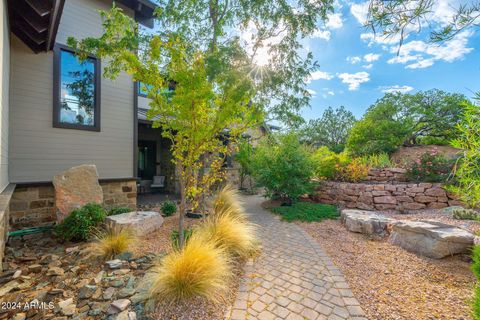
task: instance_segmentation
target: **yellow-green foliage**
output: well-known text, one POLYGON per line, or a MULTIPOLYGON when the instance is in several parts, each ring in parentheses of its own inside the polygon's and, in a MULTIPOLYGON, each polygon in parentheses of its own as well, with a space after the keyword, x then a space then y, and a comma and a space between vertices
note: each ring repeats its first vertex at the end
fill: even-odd
POLYGON ((316 172, 316 176, 321 179, 338 180, 340 181, 357 182, 361 180, 367 176, 369 168, 369 165, 367 164, 359 158, 352 158, 345 152, 340 153, 338 154, 331 151, 326 147, 321 147, 316 150, 312 157, 315 164, 316 172))
POLYGON ((213 214, 218 215, 222 213, 227 212, 231 214, 237 215, 243 219, 245 219, 245 212, 241 204, 238 193, 236 189, 230 185, 227 185, 221 189, 218 193, 214 200, 213 207, 213 214))
POLYGON ((229 278, 233 275, 232 274, 227 254, 213 242, 209 241, 205 241, 193 234, 182 250, 173 251, 163 258, 158 269, 158 274, 150 292, 150 297, 157 301, 165 299, 172 301, 176 301, 183 300, 199 296, 209 300, 217 301, 228 287, 229 278))
POLYGON ((129 250, 129 248, 135 240, 135 236, 131 230, 127 228, 121 228, 110 226, 108 226, 105 231, 97 232, 96 236, 97 240, 93 245, 93 251, 96 255, 101 256, 107 259, 113 258, 115 256, 129 250))
POLYGON ((255 237, 255 227, 242 216, 235 212, 231 207, 215 214, 210 215, 203 223, 199 225, 195 232, 197 236, 207 241, 211 241, 234 257, 245 259, 253 256, 257 251, 257 243, 255 237))

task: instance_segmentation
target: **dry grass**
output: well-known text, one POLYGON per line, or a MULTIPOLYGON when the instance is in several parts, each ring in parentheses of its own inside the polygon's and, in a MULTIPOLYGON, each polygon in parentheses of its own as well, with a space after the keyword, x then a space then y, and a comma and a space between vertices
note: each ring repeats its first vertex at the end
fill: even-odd
POLYGON ((109 259, 114 257, 119 254, 128 251, 131 246, 135 241, 134 233, 130 229, 126 228, 120 228, 112 226, 107 226, 106 230, 97 232, 95 236, 97 240, 93 243, 92 247, 92 251, 94 255, 104 257, 105 259, 109 259))
POLYGON ((255 237, 255 229, 254 225, 248 222, 243 215, 241 215, 234 211, 231 206, 224 208, 222 212, 211 215, 201 224, 194 230, 196 236, 207 241, 211 241, 231 255, 235 258, 246 259, 252 257, 258 250, 258 244, 255 237))
POLYGON ((228 289, 228 283, 232 273, 228 257, 222 249, 217 247, 215 243, 198 238, 194 234, 190 240, 182 250, 173 251, 164 257, 158 268, 158 274, 150 292, 151 298, 157 302, 165 299, 173 302, 198 297, 213 301, 218 301, 222 293, 228 289))

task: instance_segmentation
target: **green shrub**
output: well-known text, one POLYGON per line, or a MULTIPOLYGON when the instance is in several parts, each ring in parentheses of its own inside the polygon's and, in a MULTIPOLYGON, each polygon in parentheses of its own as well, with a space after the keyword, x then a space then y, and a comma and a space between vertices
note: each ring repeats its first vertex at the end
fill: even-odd
POLYGON ((452 215, 454 219, 463 220, 478 220, 479 218, 479 216, 477 212, 471 209, 465 209, 461 208, 463 209, 457 209, 453 210, 452 215))
POLYGON ((73 210, 60 224, 55 227, 55 233, 61 238, 65 240, 72 240, 76 241, 88 239, 91 235, 95 227, 96 227, 104 221, 106 216, 106 211, 101 205, 92 203, 86 205, 81 208, 73 210))
POLYGON ((331 151, 326 147, 321 147, 315 151, 312 157, 315 169, 315 175, 317 178, 324 179, 341 181, 352 182, 357 182, 362 180, 368 175, 369 167, 361 158, 352 158, 345 152, 338 154, 331 151))
POLYGON ((127 207, 117 207, 115 208, 111 208, 109 209, 107 214, 110 216, 111 215, 116 215, 126 213, 134 211, 133 210, 127 207))
POLYGON ((281 215, 282 219, 289 222, 294 221, 302 221, 306 222, 321 221, 327 219, 337 219, 339 216, 338 208, 332 205, 321 204, 317 204, 306 202, 299 202, 289 206, 284 206, 272 208, 272 211, 277 214, 281 215))
POLYGON ((329 150, 326 146, 318 148, 313 154, 312 157, 314 165, 315 171, 315 176, 322 179, 328 179, 330 180, 335 179, 336 171, 337 167, 346 165, 350 162, 350 158, 344 153, 338 154, 329 150))
POLYGON ((274 135, 269 139, 261 142, 256 148, 252 158, 252 171, 256 182, 265 188, 267 196, 271 198, 279 198, 289 202, 295 202, 300 196, 311 192, 313 188, 311 180, 313 176, 313 164, 310 150, 305 146, 301 144, 298 138, 295 134, 284 134, 282 135, 274 135))
POLYGON ((388 154, 384 152, 379 153, 370 155, 366 155, 360 158, 362 163, 366 165, 371 168, 388 168, 393 166, 393 165, 390 160, 390 158, 388 154))
MULTIPOLYGON (((463 150, 463 154, 454 169, 455 183, 454 185, 449 186, 448 190, 454 193, 466 204, 471 208, 480 207, 480 118, 480 108, 472 103, 466 103, 462 122, 457 127, 459 134, 456 140, 452 141, 452 146, 463 150)), ((480 101, 480 94, 478 98, 480 101)))
POLYGON ((406 177, 410 180, 416 181, 435 182, 445 182, 448 178, 452 170, 453 166, 453 161, 447 160, 444 156, 440 155, 435 151, 431 152, 428 152, 422 155, 421 159, 418 160, 411 165, 407 170, 406 177))
POLYGON ((472 265, 471 267, 472 271, 477 279, 477 283, 475 289, 475 294, 473 302, 473 318, 476 320, 480 320, 480 287, 478 283, 480 280, 480 246, 477 245, 473 247, 472 252, 472 265))
POLYGON ((170 216, 174 214, 177 210, 177 206, 176 206, 175 202, 169 200, 167 201, 166 201, 162 204, 161 209, 162 213, 166 216, 170 216))
MULTIPOLYGON (((172 247, 176 250, 178 250, 180 246, 179 245, 179 234, 178 230, 173 230, 170 236, 172 243, 172 247)), ((186 244, 191 237, 193 233, 193 229, 185 229, 184 232, 184 240, 186 244)))

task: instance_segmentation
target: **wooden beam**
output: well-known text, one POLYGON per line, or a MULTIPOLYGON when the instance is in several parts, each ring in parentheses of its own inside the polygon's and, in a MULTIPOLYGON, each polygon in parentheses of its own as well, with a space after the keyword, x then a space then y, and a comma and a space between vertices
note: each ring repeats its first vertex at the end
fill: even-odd
POLYGON ((55 40, 59 25, 64 5, 65 1, 66 0, 54 0, 53 5, 51 11, 49 24, 48 33, 46 41, 46 45, 45 50, 48 51, 52 49, 55 43, 55 40))
POLYGON ((25 0, 25 1, 40 17, 44 17, 48 15, 50 12, 51 8, 49 2, 44 0, 25 0))
POLYGON ((11 4, 13 12, 24 18, 24 20, 28 23, 39 33, 46 31, 48 27, 48 19, 45 19, 38 15, 33 8, 28 5, 27 3, 22 0, 17 0, 19 1, 15 1, 11 4))

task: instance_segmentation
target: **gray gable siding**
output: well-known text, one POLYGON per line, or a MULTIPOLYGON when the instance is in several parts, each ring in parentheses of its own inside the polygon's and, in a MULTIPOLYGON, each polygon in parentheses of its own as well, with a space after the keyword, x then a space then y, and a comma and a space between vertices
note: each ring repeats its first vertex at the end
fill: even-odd
MULTIPOLYGON (((133 176, 133 129, 134 99, 133 82, 128 75, 122 74, 114 82, 101 78, 101 132, 95 132, 58 128, 52 127, 53 99, 53 52, 35 54, 16 37, 12 36, 11 46, 10 121, 9 173, 11 182, 26 182, 51 181, 53 176, 61 171, 80 164, 96 164, 101 178, 128 178, 133 176)), ((83 37, 101 35, 101 21, 98 9, 108 9, 113 1, 83 0, 66 0, 57 36, 56 42, 64 45, 68 36, 83 37)))

